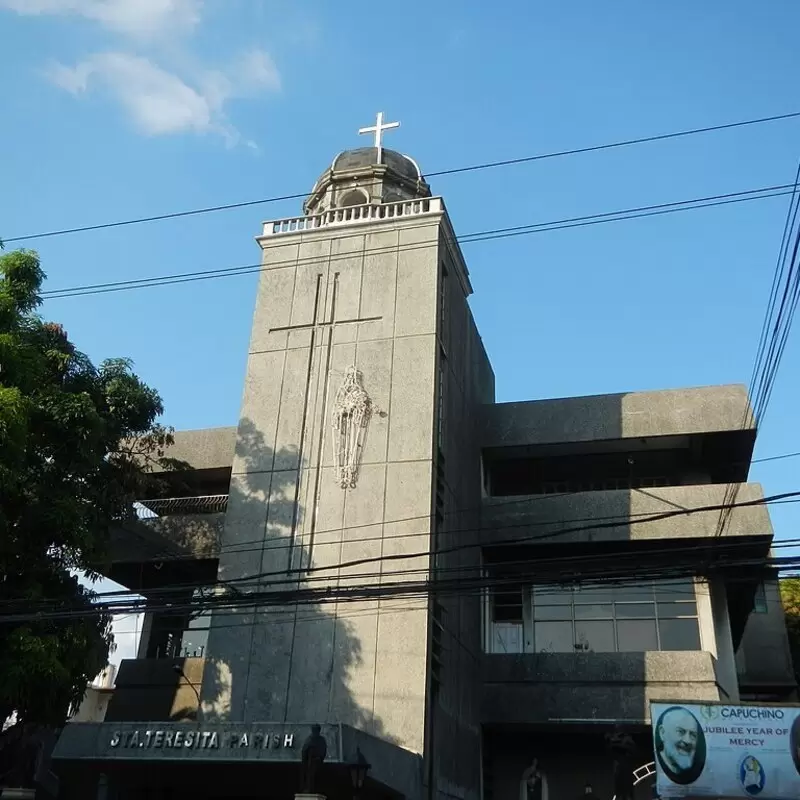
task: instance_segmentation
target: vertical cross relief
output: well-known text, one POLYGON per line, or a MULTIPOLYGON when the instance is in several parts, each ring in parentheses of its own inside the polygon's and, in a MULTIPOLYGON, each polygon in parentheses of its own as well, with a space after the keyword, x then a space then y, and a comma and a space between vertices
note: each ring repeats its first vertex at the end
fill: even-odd
POLYGON ((309 520, 303 536, 305 548, 305 567, 311 563, 318 521, 323 469, 323 458, 327 435, 331 435, 335 480, 343 490, 356 488, 361 457, 372 409, 372 401, 363 386, 363 377, 355 364, 348 367, 342 383, 331 400, 332 363, 335 331, 338 326, 378 321, 382 316, 337 319, 340 285, 340 272, 334 272, 332 281, 326 284, 325 277, 321 272, 317 276, 312 320, 307 323, 270 328, 270 333, 310 329, 301 425, 298 444, 298 472, 295 485, 293 517, 286 571, 298 566, 295 562, 300 523, 300 500, 305 495, 309 520))

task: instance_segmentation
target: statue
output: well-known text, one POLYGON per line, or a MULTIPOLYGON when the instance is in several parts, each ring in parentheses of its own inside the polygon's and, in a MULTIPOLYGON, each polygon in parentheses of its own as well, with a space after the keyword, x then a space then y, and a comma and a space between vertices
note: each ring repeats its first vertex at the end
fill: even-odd
POLYGON ((318 788, 317 779, 318 773, 327 753, 327 744, 321 733, 320 725, 316 724, 311 726, 311 733, 302 746, 301 757, 301 775, 300 788, 302 794, 315 794, 318 788))
POLYGON ((624 731, 621 725, 616 725, 612 733, 606 735, 606 739, 613 762, 613 778, 614 790, 617 800, 633 800, 634 790, 634 777, 633 772, 635 765, 636 746, 630 734, 624 731))
POLYGON ((534 758, 531 765, 523 774, 524 794, 525 792, 524 800, 544 800, 543 783, 543 777, 538 765, 538 758, 534 758))
POLYGON ((357 482, 362 450, 364 443, 367 429, 372 412, 372 401, 361 383, 362 374, 352 365, 347 371, 345 379, 336 395, 333 408, 333 426, 334 432, 333 449, 335 473, 337 482, 342 489, 355 488, 357 482))

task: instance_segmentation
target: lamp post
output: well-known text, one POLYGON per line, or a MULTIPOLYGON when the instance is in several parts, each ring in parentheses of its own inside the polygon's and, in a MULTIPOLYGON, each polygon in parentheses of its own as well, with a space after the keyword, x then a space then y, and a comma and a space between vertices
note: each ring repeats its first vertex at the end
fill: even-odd
POLYGON ((353 796, 354 800, 358 800, 360 793, 363 788, 366 778, 371 766, 366 760, 358 747, 357 750, 356 761, 349 766, 350 775, 353 789, 353 796))

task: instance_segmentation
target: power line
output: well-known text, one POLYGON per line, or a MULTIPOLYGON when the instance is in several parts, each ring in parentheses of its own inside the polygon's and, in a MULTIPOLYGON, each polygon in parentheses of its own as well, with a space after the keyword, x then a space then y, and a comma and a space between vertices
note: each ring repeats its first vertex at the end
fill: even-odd
MULTIPOLYGON (((786 195, 791 193, 794 183, 754 189, 620 210, 507 228, 492 229, 454 237, 459 244, 466 244, 607 223, 701 209, 786 195)), ((44 299, 58 299, 177 284, 260 272, 282 266, 306 266, 349 259, 353 256, 350 252, 323 256, 289 259, 272 262, 267 266, 259 263, 145 278, 69 287, 42 292, 44 299)), ((386 246, 363 249, 359 255, 376 255, 425 249, 440 246, 437 238, 401 246, 386 246)), ((431 222, 423 222, 406 228, 428 227, 431 222)), ((275 247, 283 246, 276 242, 275 247)))
MULTIPOLYGON (((384 599, 468 596, 490 589, 514 587, 533 581, 549 585, 579 584, 593 586, 631 583, 636 584, 651 580, 676 580, 697 577, 699 568, 695 558, 689 557, 683 565, 642 567, 640 560, 622 568, 618 566, 610 571, 607 563, 595 571, 576 572, 573 567, 566 571, 503 574, 496 577, 479 574, 473 577, 330 586, 277 591, 269 590, 254 591, 243 595, 217 595, 201 603, 193 602, 155 606, 140 600, 115 604, 98 604, 90 608, 17 613, 0 616, 0 623, 38 622, 75 620, 107 615, 112 616, 123 611, 133 613, 144 611, 156 613, 163 611, 174 614, 224 610, 240 612, 249 608, 261 613, 264 607, 323 605, 384 599)), ((800 564, 800 559, 791 557, 772 559, 770 563, 761 558, 750 557, 701 567, 706 578, 720 570, 749 567, 776 569, 796 569, 800 564)))
POLYGON ((757 459, 754 459, 750 462, 753 464, 757 463, 761 463, 779 460, 796 457, 800 456, 800 451, 774 456, 761 458, 757 459))
MULTIPOLYGON (((312 567, 301 570, 266 572, 229 579, 225 583, 226 587, 232 584, 242 585, 254 581, 262 582, 267 578, 272 586, 286 582, 285 576, 291 572, 298 573, 297 581, 309 584, 308 574, 375 563, 443 555, 492 545, 495 549, 512 545, 522 545, 579 532, 619 527, 620 523, 614 522, 563 528, 535 536, 527 536, 483 542, 472 542, 420 552, 394 554, 358 559, 327 566, 312 567)), ((134 612, 146 609, 140 600, 126 605, 98 604, 92 609, 29 612, 0 616, 0 622, 78 617, 88 614, 120 613, 124 611, 134 612)), ((576 561, 583 564, 595 560, 604 564, 602 574, 606 575, 629 557, 633 562, 631 568, 641 576, 641 553, 633 551, 626 554, 615 553, 592 556, 562 556, 546 559, 537 556, 536 563, 538 569, 550 562, 564 563, 576 561)), ((720 510, 720 504, 683 509, 677 509, 636 520, 628 520, 628 526, 651 523, 677 516, 683 516, 720 510)), ((214 603, 231 603, 236 607, 248 605, 254 596, 263 592, 234 593, 216 596, 214 603)), ((800 490, 735 504, 739 507, 752 507, 781 500, 800 499, 800 490)), ((684 549, 689 557, 686 569, 698 569, 698 545, 694 543, 684 548, 669 548, 672 553, 684 549)), ((198 609, 197 602, 167 605, 160 609, 148 605, 147 610, 166 610, 174 612, 185 609, 198 609)), ((291 591, 303 593, 319 591, 330 594, 334 589, 328 586, 323 589, 296 589, 291 591)), ((723 549, 732 549, 745 544, 734 541, 723 544, 723 549)), ((381 572, 380 578, 393 577, 392 572, 381 572)), ((467 565, 464 570, 473 571, 478 567, 467 565)), ((362 578, 360 574, 345 576, 345 578, 362 578)), ((185 587, 173 587, 177 590, 185 591, 185 587)), ((283 596, 291 593, 283 590, 283 596)), ((752 563, 763 564, 763 560, 752 563)), ((395 575, 405 573, 396 571, 395 575)))
MULTIPOLYGON (((797 221, 800 210, 800 163, 798 163, 793 187, 784 225, 767 306, 762 324, 749 390, 753 408, 745 407, 740 429, 744 430, 752 425, 757 432, 767 410, 800 295, 800 269, 797 262, 800 245, 800 226, 797 221), (780 296, 780 306, 775 307, 780 296), (792 238, 794 243, 790 251, 792 238)), ((722 536, 730 515, 730 509, 722 509, 717 524, 717 535, 722 536)), ((739 484, 730 483, 727 488, 725 499, 729 504, 735 501, 740 489, 739 484)))
MULTIPOLYGON (((786 120, 800 117, 800 111, 789 113, 679 131, 565 150, 442 170, 426 173, 425 178, 460 174, 528 163, 561 157, 590 153, 720 131, 786 120)), ((87 232, 212 213, 258 205, 304 198, 308 196, 308 191, 265 198, 150 216, 12 237, 4 237, 3 241, 7 243, 27 241, 77 233, 87 232)))

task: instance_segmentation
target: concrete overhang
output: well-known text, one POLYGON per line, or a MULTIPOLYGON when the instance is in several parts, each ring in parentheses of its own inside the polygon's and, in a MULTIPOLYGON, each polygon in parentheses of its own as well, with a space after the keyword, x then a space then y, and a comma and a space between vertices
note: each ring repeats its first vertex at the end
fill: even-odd
POLYGON ((237 427, 232 427, 215 428, 178 431, 174 432, 174 444, 166 450, 165 457, 187 463, 192 470, 198 470, 231 469, 235 450, 237 427))
MULTIPOLYGON (((699 540, 717 537, 721 506, 730 503, 727 484, 701 484, 697 485, 539 495, 483 499, 480 519, 481 539, 484 546, 500 545, 512 538, 526 544, 622 542, 653 540, 676 540, 686 547, 687 540, 699 540)), ((766 556, 773 531, 762 487, 757 483, 738 484, 734 507, 730 511, 723 533, 724 538, 745 536, 758 538, 764 542, 766 556)))
MULTIPOLYGON (((260 767, 259 782, 265 782, 263 768, 270 767, 270 775, 294 785, 296 791, 301 748, 310 730, 307 723, 229 723, 207 722, 129 721, 131 722, 71 723, 64 727, 53 753, 59 773, 85 771, 90 765, 111 775, 118 768, 144 770, 169 769, 173 776, 189 780, 195 772, 205 768, 239 779, 245 771, 260 767), (274 738, 278 745, 263 747, 264 737, 274 738), (206 734, 200 746, 194 746, 195 736, 206 734), (192 745, 186 745, 187 734, 192 732, 192 745), (138 732, 135 745, 131 746, 134 731, 138 732), (291 747, 283 745, 291 736, 291 747), (179 733, 179 746, 174 744, 179 733)), ((329 747, 320 781, 336 785, 342 777, 349 787, 348 765, 356 763, 359 751, 371 767, 365 792, 372 788, 392 798, 416 798, 421 796, 422 760, 419 755, 353 727, 341 724, 324 724, 321 731, 329 747)))
POLYGON ((482 659, 483 692, 481 704, 481 721, 484 725, 569 723, 573 724, 625 722, 643 724, 649 723, 649 705, 651 701, 680 697, 688 701, 719 701, 721 697, 717 683, 713 656, 706 651, 687 652, 526 654, 483 654, 482 659))
POLYGON ((540 453, 543 446, 682 436, 727 433, 738 443, 737 460, 749 461, 755 437, 755 428, 746 388, 743 384, 682 389, 602 395, 492 404, 483 406, 481 444, 484 451, 518 449, 520 456, 534 447, 540 453))

